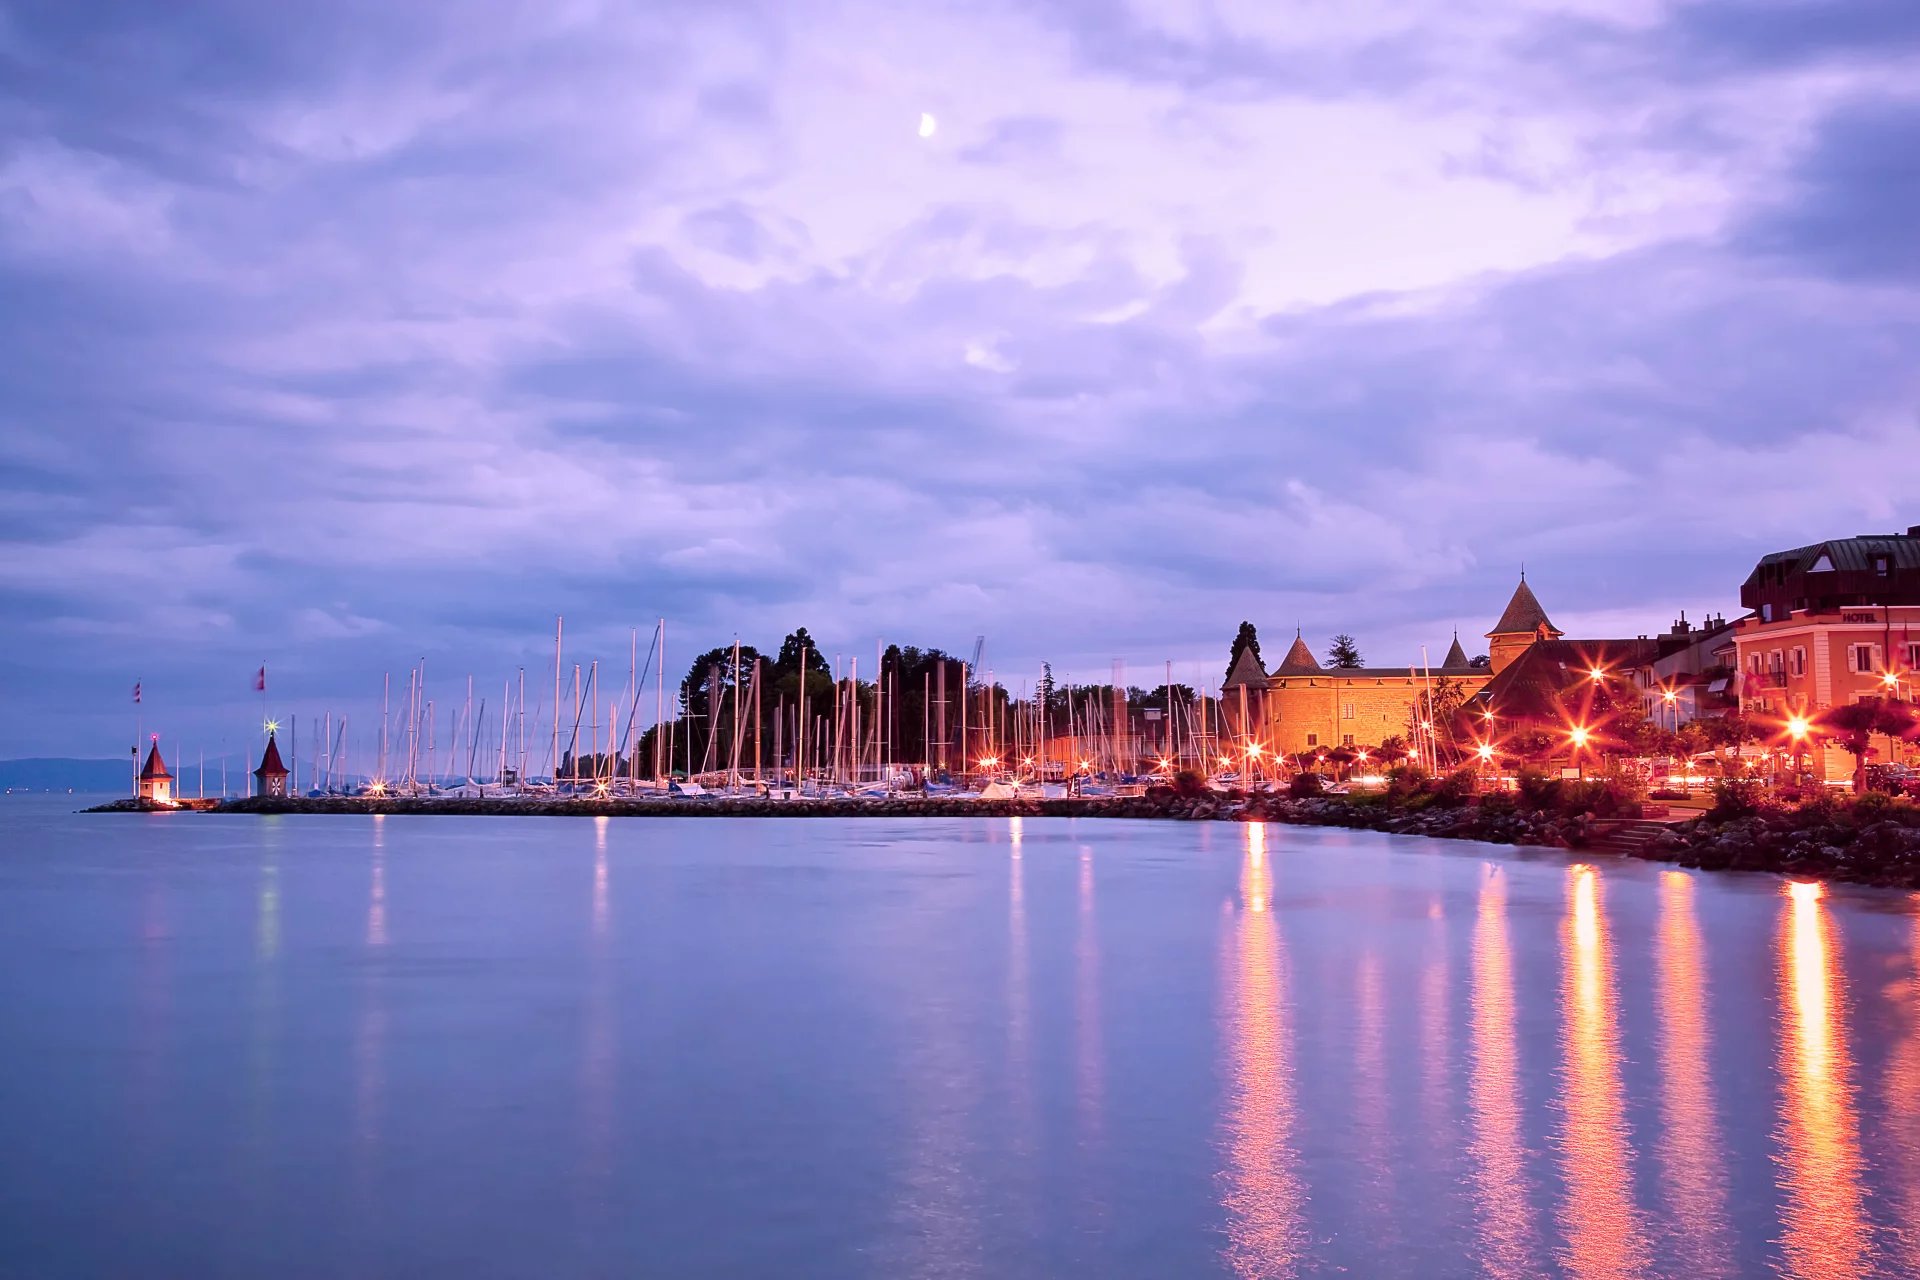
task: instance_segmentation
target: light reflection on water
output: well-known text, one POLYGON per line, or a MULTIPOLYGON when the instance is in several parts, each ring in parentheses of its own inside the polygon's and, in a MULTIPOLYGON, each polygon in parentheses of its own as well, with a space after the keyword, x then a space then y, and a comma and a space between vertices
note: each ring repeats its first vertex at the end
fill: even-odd
POLYGON ((0 1237, 21 1274, 141 1274, 155 1257, 184 1274, 960 1274, 1006 1276, 1316 1275, 1845 1276, 1920 1275, 1920 901, 1862 890, 1789 889, 1776 881, 1251 824, 833 822, 192 819, 114 826, 63 816, 0 857, 0 886, 17 905, 0 937, 0 1237))
POLYGON ((1736 1275, 1727 1242, 1726 1167, 1710 1073, 1708 986, 1694 901, 1694 878, 1684 871, 1665 871, 1660 878, 1660 918, 1657 951, 1657 987, 1664 1132, 1658 1147, 1673 1219, 1685 1227, 1673 1232, 1673 1250, 1694 1277, 1736 1275))
POLYGON ((1226 1258, 1235 1273, 1247 1277, 1278 1277, 1298 1274, 1308 1240, 1302 1220, 1303 1195, 1293 1143, 1294 1111, 1291 1054, 1284 1011, 1287 1005, 1284 945, 1271 906, 1273 873, 1266 855, 1266 824, 1247 823, 1240 886, 1241 910, 1233 922, 1234 933, 1225 988, 1231 993, 1226 1021, 1230 1072, 1226 1120, 1228 1161, 1223 1202, 1228 1215, 1226 1258))
POLYGON ((1782 1115, 1778 1133, 1782 1171, 1784 1246, 1787 1274, 1819 1280, 1868 1274, 1871 1244, 1861 1187, 1862 1165, 1846 1025, 1846 983, 1834 959, 1836 932, 1819 884, 1790 884, 1782 898, 1779 971, 1786 1026, 1781 1042, 1782 1115))
POLYGON ((1574 1276, 1613 1277, 1644 1275, 1650 1262, 1641 1215, 1632 1195, 1630 1138, 1624 1114, 1613 973, 1600 876, 1592 866, 1577 865, 1568 869, 1568 914, 1564 929, 1563 1014, 1565 1018, 1563 1084, 1564 1128, 1560 1138, 1567 1191, 1562 1211, 1565 1268, 1574 1276))
POLYGON ((1473 1134, 1470 1145, 1477 1185, 1476 1210, 1479 1227, 1478 1264, 1486 1275, 1509 1278, 1536 1275, 1537 1243, 1526 1151, 1522 1134, 1514 982, 1507 916, 1506 879, 1500 866, 1488 863, 1480 886, 1472 956, 1472 1076, 1470 1088, 1473 1134))

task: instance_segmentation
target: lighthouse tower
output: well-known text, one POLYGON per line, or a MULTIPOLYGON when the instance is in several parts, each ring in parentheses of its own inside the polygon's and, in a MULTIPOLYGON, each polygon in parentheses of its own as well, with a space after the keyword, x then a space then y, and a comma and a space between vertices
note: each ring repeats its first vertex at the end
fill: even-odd
POLYGON ((270 732, 260 765, 254 772, 257 796, 283 798, 287 797, 289 772, 282 761, 274 734, 270 732))
POLYGON ((169 807, 173 805, 172 789, 173 777, 168 770, 159 750, 156 735, 139 776, 138 799, 159 806, 169 807))

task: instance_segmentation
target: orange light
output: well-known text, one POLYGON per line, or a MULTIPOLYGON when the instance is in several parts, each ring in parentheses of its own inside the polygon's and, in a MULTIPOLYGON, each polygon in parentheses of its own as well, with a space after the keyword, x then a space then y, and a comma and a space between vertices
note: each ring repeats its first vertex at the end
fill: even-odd
POLYGON ((1231 764, 1231 757, 1228 755, 1223 755, 1219 757, 1219 763, 1224 766, 1231 764))
POLYGON ((1606 676, 1602 669, 1595 667, 1590 672, 1591 679, 1596 683, 1602 682, 1606 676))
POLYGON ((1171 768, 1170 760, 1162 759, 1158 761, 1158 768, 1162 770, 1167 770, 1171 768))
POLYGON ((1662 695, 1665 702, 1671 704, 1677 700, 1677 695, 1676 691, 1670 689, 1663 691, 1662 695))
POLYGON ((1889 687, 1897 687, 1898 677, 1893 671, 1889 671, 1883 674, 1882 683, 1889 687))
POLYGON ((1490 761, 1493 757, 1494 751, 1492 745, 1483 743, 1477 749, 1479 757, 1484 761, 1490 761))
POLYGON ((1575 726, 1570 733, 1570 739, 1573 746, 1577 748, 1584 748, 1588 743, 1590 735, 1588 730, 1583 726, 1575 726))
POLYGON ((1257 743, 1253 743, 1248 746, 1247 751, 1248 755, 1254 757, 1258 757, 1262 751, 1261 745, 1257 743))
POLYGON ((1023 764, 1027 766, 1033 765, 1034 761, 1032 757, 1023 758, 1023 764))
POLYGON ((984 768, 991 768, 998 764, 998 757, 989 756, 991 757, 985 757, 980 760, 980 766, 984 768))
POLYGON ((1796 715, 1789 718, 1786 725, 1787 733, 1797 741, 1805 738, 1808 734, 1810 727, 1809 721, 1803 716, 1796 715))
POLYGON ((1367 749, 1360 749, 1357 754, 1358 760, 1365 761, 1370 758, 1367 749))

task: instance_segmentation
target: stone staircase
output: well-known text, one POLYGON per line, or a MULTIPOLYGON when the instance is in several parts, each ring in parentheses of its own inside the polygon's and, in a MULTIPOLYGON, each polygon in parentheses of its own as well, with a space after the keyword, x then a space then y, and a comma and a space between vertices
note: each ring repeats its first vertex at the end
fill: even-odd
POLYGON ((1591 851, 1624 856, 1645 857, 1650 844, 1669 828, 1665 822, 1641 819, 1607 819, 1593 821, 1588 827, 1589 841, 1586 847, 1591 851))

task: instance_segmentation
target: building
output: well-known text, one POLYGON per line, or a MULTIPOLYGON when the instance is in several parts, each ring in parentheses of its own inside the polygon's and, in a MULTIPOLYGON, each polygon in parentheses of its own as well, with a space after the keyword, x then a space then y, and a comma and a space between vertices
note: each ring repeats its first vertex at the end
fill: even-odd
POLYGON ((256 796, 283 798, 287 796, 289 771, 282 762, 274 733, 269 732, 269 738, 259 766, 252 774, 256 780, 256 796))
POLYGON ((1551 623, 1526 581, 1523 569, 1519 584, 1495 627, 1488 633, 1491 673, 1497 675, 1521 655, 1537 640, 1558 640, 1564 634, 1551 623))
POLYGON ((1733 688, 1733 625, 1714 614, 1697 626, 1687 621, 1684 612, 1669 631, 1658 638, 1658 657, 1635 670, 1634 677, 1641 695, 1641 711, 1660 727, 1674 730, 1693 720, 1727 715, 1738 709, 1738 697, 1733 688))
POLYGON ((172 806, 174 802, 172 789, 173 779, 159 751, 156 737, 150 747, 149 753, 139 775, 138 784, 138 799, 160 806, 172 806))
MULTIPOLYGON (((1911 701, 1920 693, 1920 525, 1904 533, 1840 538, 1763 556, 1741 588, 1741 605, 1752 612, 1737 621, 1733 632, 1739 704, 1743 713, 1784 726, 1796 718, 1814 718, 1831 707, 1870 698, 1893 697, 1911 701)), ((1808 752, 1808 766, 1828 780, 1852 776, 1853 758, 1831 745, 1808 752)))
MULTIPOLYGON (((1390 738, 1407 739, 1418 709, 1434 694, 1459 699, 1479 691, 1491 676, 1491 668, 1473 666, 1456 637, 1439 665, 1430 668, 1423 666, 1342 668, 1321 666, 1298 633, 1285 658, 1267 679, 1260 715, 1268 744, 1284 754, 1297 754, 1325 747, 1373 747, 1390 738)), ((1222 702, 1232 716, 1235 695, 1227 690, 1222 702)), ((1520 591, 1533 600, 1523 581, 1520 591)))

